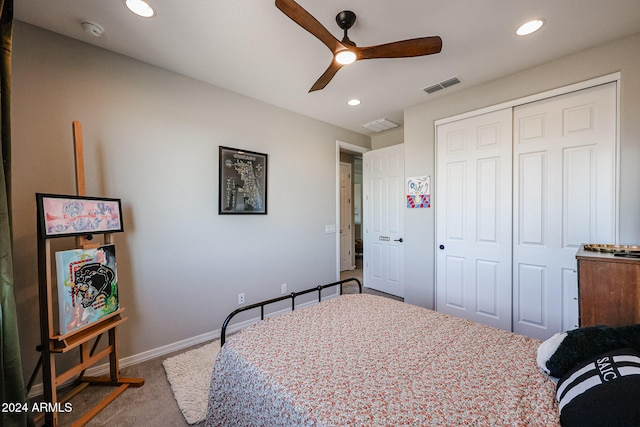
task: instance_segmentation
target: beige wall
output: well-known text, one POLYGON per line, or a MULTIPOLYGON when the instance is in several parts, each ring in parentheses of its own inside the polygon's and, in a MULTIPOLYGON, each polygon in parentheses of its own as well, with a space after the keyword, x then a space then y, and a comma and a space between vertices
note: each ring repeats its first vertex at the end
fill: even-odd
MULTIPOLYGON (((87 195, 122 198, 125 232, 115 235, 121 302, 129 319, 120 329, 120 357, 146 357, 182 341, 218 330, 227 313, 237 308, 237 294, 244 291, 247 304, 278 295, 283 282, 292 292, 337 279, 336 234, 325 234, 325 225, 336 223, 336 140, 369 147, 369 137, 336 127, 79 42, 18 22, 15 26, 13 64, 13 210, 15 247, 16 293, 24 367, 28 376, 38 360, 35 348, 39 341, 35 193, 75 194, 72 121, 79 120, 83 125, 87 195), (268 215, 218 215, 218 145, 268 153, 268 215)), ((74 240, 58 239, 54 249, 68 249, 74 240)))
POLYGON ((400 126, 400 127, 392 129, 379 133, 375 133, 371 135, 371 147, 373 150, 382 148, 403 143, 404 139, 404 127, 400 126))
MULTIPOLYGON (((578 53, 475 87, 406 110, 404 119, 405 171, 406 176, 426 174, 435 177, 434 153, 435 149, 434 137, 435 131, 434 124, 436 120, 512 100, 616 72, 621 72, 620 99, 620 244, 640 244, 640 167, 640 63, 640 34, 578 53)), ((406 235, 405 256, 406 301, 426 307, 434 307, 434 263, 436 242, 435 237, 435 207, 438 202, 438 195, 433 193, 431 209, 407 210, 405 218, 406 235)))

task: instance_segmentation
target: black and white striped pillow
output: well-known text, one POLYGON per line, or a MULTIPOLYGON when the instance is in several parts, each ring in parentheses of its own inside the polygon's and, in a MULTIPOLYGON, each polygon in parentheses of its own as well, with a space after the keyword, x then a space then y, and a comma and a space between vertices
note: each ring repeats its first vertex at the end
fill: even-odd
POLYGON ((557 398, 559 403, 560 419, 562 425, 566 427, 577 426, 583 427, 596 426, 604 426, 608 427, 619 426, 640 426, 640 353, 632 349, 623 349, 608 352, 577 365, 558 381, 557 388, 557 398))

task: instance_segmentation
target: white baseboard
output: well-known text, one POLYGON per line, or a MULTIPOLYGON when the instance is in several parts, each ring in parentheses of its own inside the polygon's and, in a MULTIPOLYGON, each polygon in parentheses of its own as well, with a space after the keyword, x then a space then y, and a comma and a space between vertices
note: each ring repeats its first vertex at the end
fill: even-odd
MULTIPOLYGON (((120 359, 119 364, 120 369, 147 361, 156 358, 193 346, 220 338, 221 329, 212 331, 170 344, 120 359)), ((248 320, 229 325, 227 329, 227 335, 236 332, 260 321, 259 316, 248 320)), ((108 362, 100 365, 89 368, 86 372, 86 376, 99 376, 107 374, 111 371, 108 362)), ((44 391, 42 382, 32 386, 28 398, 33 398, 42 395, 44 391)), ((288 308, 265 314, 265 318, 273 317, 290 311, 292 309, 288 308)), ((317 300, 296 305, 297 308, 304 308, 317 304, 317 300)), ((337 296, 338 294, 325 296, 322 300, 327 300, 337 296)), ((73 380, 68 380, 63 386, 72 384, 73 380)))

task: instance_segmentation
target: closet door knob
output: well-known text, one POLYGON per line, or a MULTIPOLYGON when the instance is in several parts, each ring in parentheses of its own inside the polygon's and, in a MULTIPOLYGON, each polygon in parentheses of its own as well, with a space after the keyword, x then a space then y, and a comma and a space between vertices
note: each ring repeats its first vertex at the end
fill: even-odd
POLYGON ((440 246, 439 244, 439 249, 442 250, 446 249, 445 248, 445 246, 441 244, 440 246))

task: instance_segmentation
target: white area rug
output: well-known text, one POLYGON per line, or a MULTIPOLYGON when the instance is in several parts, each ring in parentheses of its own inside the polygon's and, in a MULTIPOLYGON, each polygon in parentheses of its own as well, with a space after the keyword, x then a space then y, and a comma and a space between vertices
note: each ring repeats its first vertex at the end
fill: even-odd
POLYGON ((219 341, 217 340, 203 346, 166 359, 163 363, 167 377, 178 405, 187 422, 193 424, 203 421, 206 415, 210 380, 215 359, 220 349, 219 341))

